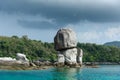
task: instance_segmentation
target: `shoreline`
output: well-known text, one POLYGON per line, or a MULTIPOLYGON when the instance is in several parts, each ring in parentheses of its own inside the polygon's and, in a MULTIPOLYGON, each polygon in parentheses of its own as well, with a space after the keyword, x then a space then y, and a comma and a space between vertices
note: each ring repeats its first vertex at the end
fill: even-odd
POLYGON ((62 63, 53 62, 47 61, 43 62, 39 61, 27 62, 28 63, 22 62, 24 63, 20 63, 13 61, 0 61, 0 70, 41 70, 50 68, 54 67, 55 68, 67 67, 68 68, 80 68, 87 67, 96 68, 101 67, 98 65, 120 65, 120 62, 83 62, 83 65, 78 64, 70 65, 62 63))
POLYGON ((31 66, 27 67, 23 66, 0 66, 0 70, 42 70, 47 69, 55 67, 53 66, 37 66, 35 67, 31 66))
MULTIPOLYGON (((99 62, 93 62, 96 64, 85 64, 85 63, 80 67, 75 66, 77 67, 71 67, 64 65, 66 66, 61 66, 61 67, 53 65, 48 65, 34 66, 23 66, 17 65, 19 66, 15 65, 0 65, 0 70, 42 70, 52 68, 59 68, 63 67, 64 69, 64 67, 71 68, 85 68, 83 67, 92 68, 99 68, 101 64, 102 65, 120 65, 120 64, 117 64, 109 62, 105 63, 107 62, 103 63, 105 62, 100 62, 100 64, 97 63, 99 62)), ((89 63, 91 63, 90 61, 89 63)), ((88 63, 88 62, 87 61, 87 63, 88 63)))
POLYGON ((83 62, 84 65, 120 65, 120 62, 83 62))

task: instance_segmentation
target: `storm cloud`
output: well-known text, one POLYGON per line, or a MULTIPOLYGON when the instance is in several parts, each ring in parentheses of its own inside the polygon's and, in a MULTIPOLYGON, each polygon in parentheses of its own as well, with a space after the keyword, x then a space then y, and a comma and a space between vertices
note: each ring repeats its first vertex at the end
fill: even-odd
POLYGON ((18 23, 20 23, 20 25, 24 27, 28 27, 32 28, 32 27, 44 29, 47 28, 51 27, 49 28, 57 29, 54 27, 66 26, 64 25, 71 24, 75 24, 82 21, 86 20, 92 22, 119 22, 120 20, 120 16, 119 1, 117 0, 103 0, 99 1, 91 0, 74 0, 76 1, 70 0, 65 0, 67 1, 61 0, 57 0, 59 1, 53 0, 19 0, 1 0, 0 3, 0 12, 4 12, 10 14, 21 14, 34 16, 39 15, 47 19, 51 19, 53 20, 55 24, 52 24, 48 22, 42 21, 43 22, 37 21, 29 21, 22 19, 18 20, 18 23), (42 26, 37 26, 40 25, 42 26))
POLYGON ((32 39, 36 39, 41 40, 47 42, 53 42, 54 35, 55 35, 57 30, 60 28, 66 27, 74 29, 76 31, 78 38, 79 41, 82 42, 102 43, 106 42, 120 39, 119 31, 120 29, 120 0, 0 0, 0 35, 10 36, 15 35, 21 36, 23 35, 27 35, 32 39))

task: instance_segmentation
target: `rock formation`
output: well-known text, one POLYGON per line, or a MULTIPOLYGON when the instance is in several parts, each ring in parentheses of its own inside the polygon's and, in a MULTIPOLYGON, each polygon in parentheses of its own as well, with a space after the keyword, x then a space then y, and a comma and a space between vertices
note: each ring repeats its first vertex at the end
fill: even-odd
POLYGON ((58 52, 58 63, 64 63, 69 65, 73 65, 78 63, 81 64, 82 64, 82 59, 83 53, 82 49, 78 49, 76 48, 77 46, 77 40, 75 32, 71 29, 60 29, 57 33, 54 39, 55 46, 55 50, 59 51, 58 52))
POLYGON ((16 58, 18 61, 25 62, 29 62, 29 60, 25 57, 27 56, 21 53, 17 53, 16 58))
POLYGON ((0 61, 16 61, 16 59, 15 58, 7 57, 0 57, 0 61))
POLYGON ((64 63, 65 59, 64 55, 62 54, 58 51, 58 62, 63 63, 64 63))
POLYGON ((7 57, 0 57, 0 65, 11 66, 16 66, 20 65, 25 66, 29 66, 29 61, 26 57, 26 55, 19 53, 17 53, 16 58, 15 60, 15 58, 7 57))
POLYGON ((76 35, 75 32, 70 29, 60 29, 57 33, 54 39, 55 44, 55 48, 57 51, 61 51, 62 50, 76 47, 77 43, 76 35))

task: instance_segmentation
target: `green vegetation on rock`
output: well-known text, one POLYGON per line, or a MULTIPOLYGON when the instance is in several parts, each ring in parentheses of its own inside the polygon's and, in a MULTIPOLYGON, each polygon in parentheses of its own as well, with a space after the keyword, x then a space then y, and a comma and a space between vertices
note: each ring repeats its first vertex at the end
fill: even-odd
MULTIPOLYGON (((9 37, 5 37, 1 36, 0 39, 0 57, 11 57, 15 58, 17 52, 18 53, 24 53, 30 61, 37 60, 43 60, 56 61, 57 59, 57 53, 54 49, 54 45, 53 43, 49 43, 45 42, 44 43, 40 41, 34 40, 29 39, 27 36, 23 36, 20 38, 16 36, 9 37)), ((83 61, 88 62, 120 62, 120 48, 115 47, 111 46, 99 45, 87 43, 86 44, 82 43, 78 43, 77 47, 82 48, 84 52, 83 61)))
POLYGON ((112 46, 99 45, 87 43, 86 44, 82 43, 78 43, 78 47, 82 48, 84 52, 83 62, 84 61, 88 62, 86 61, 91 62, 120 62, 120 48, 119 48, 112 46))
POLYGON ((56 55, 56 50, 55 52, 53 43, 48 43, 46 42, 44 43, 40 41, 34 40, 27 39, 29 38, 27 36, 23 36, 20 38, 16 36, 8 37, 2 37, 1 35, 0 40, 0 57, 6 57, 4 56, 11 57, 15 57, 16 55, 16 53, 24 53, 27 57, 28 59, 32 61, 33 60, 47 60, 51 61, 55 60, 57 56, 56 55))

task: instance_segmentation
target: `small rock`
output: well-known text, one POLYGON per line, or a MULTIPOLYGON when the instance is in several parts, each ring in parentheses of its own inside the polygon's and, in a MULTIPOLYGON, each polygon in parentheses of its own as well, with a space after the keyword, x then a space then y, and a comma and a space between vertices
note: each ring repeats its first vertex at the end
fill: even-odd
POLYGON ((34 63, 30 62, 30 66, 36 67, 36 65, 34 63))
POLYGON ((25 62, 29 62, 29 60, 25 57, 27 56, 21 53, 17 53, 16 59, 19 61, 25 62))

